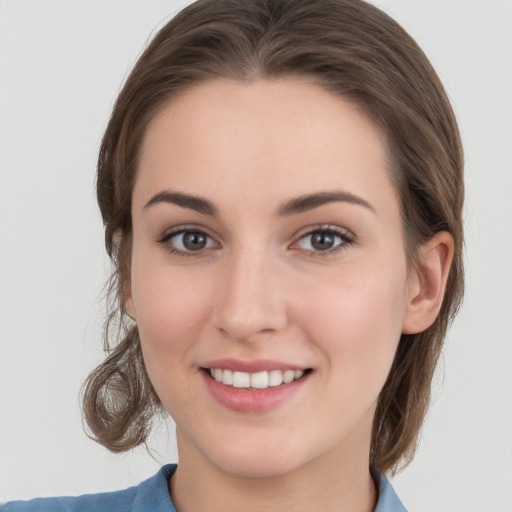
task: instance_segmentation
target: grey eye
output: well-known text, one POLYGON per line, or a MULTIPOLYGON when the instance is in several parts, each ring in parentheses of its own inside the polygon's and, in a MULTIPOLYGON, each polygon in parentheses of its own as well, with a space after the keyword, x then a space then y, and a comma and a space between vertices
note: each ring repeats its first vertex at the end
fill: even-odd
POLYGON ((305 235, 300 239, 298 244, 301 249, 312 251, 327 251, 335 248, 346 242, 345 237, 331 230, 316 230, 305 235))
POLYGON ((184 252, 194 252, 215 246, 213 239, 203 232, 199 231, 183 231, 173 235, 169 238, 169 242, 177 249, 184 252))

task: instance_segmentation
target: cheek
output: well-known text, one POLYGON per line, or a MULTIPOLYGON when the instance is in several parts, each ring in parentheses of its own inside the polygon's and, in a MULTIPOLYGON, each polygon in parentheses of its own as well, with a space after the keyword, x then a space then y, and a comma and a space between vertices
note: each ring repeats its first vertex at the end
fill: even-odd
POLYGON ((143 265, 140 272, 136 268, 131 280, 134 284, 133 297, 137 313, 137 322, 145 365, 152 384, 165 409, 174 417, 179 417, 179 411, 193 409, 194 394, 189 377, 194 368, 197 348, 196 343, 200 336, 210 312, 209 287, 203 279, 190 279, 189 273, 164 270, 155 265, 143 265))
POLYGON ((154 357, 156 361, 164 359, 170 364, 177 359, 177 355, 185 351, 189 346, 190 340, 196 338, 203 327, 211 309, 211 295, 209 291, 208 280, 196 275, 194 279, 190 279, 190 269, 166 269, 159 265, 146 264, 138 266, 136 260, 133 265, 132 284, 132 294, 137 317, 137 321, 143 349, 149 370, 154 357))
POLYGON ((367 265, 362 272, 352 269, 322 286, 309 286, 308 291, 308 299, 299 315, 303 318, 302 326, 307 326, 309 338, 313 340, 319 349, 329 361, 329 365, 334 374, 343 375, 345 379, 350 379, 356 385, 360 385, 361 380, 383 384, 392 363, 400 337, 406 297, 406 276, 404 263, 403 267, 374 266, 373 271, 367 265))

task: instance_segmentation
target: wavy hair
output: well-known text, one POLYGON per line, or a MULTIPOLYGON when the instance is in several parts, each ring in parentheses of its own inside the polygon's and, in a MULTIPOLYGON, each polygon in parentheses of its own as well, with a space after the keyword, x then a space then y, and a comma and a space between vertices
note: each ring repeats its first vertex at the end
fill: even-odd
POLYGON ((420 334, 402 335, 389 376, 380 394, 372 430, 370 463, 381 472, 392 473, 404 467, 413 457, 418 437, 430 400, 432 379, 448 326, 458 310, 463 295, 462 226, 463 190, 463 157, 458 127, 443 86, 425 55, 412 38, 391 18, 376 7, 361 0, 198 0, 181 11, 157 33, 137 62, 119 94, 101 144, 97 168, 97 197, 105 228, 105 245, 114 266, 109 287, 110 308, 105 331, 106 360, 88 376, 82 391, 84 419, 91 437, 116 453, 146 442, 153 416, 162 408, 144 368, 137 327, 127 321, 122 302, 123 288, 129 280, 132 236, 131 201, 141 143, 149 123, 170 99, 195 84, 220 77, 246 82, 303 76, 324 88, 353 102, 386 132, 391 156, 391 177, 399 196, 408 264, 414 267, 418 247, 440 231, 450 232, 455 242, 455 252, 440 313, 432 326, 420 334))

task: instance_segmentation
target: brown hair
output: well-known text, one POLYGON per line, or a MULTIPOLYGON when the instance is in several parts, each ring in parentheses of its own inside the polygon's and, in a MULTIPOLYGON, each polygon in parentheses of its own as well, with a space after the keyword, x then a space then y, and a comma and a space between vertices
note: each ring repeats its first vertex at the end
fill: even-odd
POLYGON ((351 100, 380 125, 387 135, 391 154, 391 174, 400 196, 406 251, 410 265, 414 265, 418 247, 441 230, 451 233, 455 242, 455 253, 440 313, 432 326, 422 333, 402 336, 390 374, 380 396, 373 426, 370 461, 381 472, 394 472, 412 460, 420 429, 430 400, 432 378, 448 326, 459 306, 463 290, 462 244, 463 158, 458 128, 444 89, 425 55, 410 36, 391 18, 375 7, 360 0, 199 0, 184 9, 159 31, 139 59, 119 95, 102 142, 98 160, 97 195, 104 223, 106 248, 114 266, 109 289, 111 310, 106 323, 105 347, 109 357, 87 377, 83 390, 84 417, 93 438, 113 451, 124 451, 146 441, 155 412, 162 408, 145 371, 137 328, 128 322, 122 308, 122 288, 129 281, 132 232, 131 199, 140 148, 148 123, 169 99, 194 84, 218 77, 247 81, 305 75, 322 87, 351 100), (111 345, 108 337, 117 321, 118 341, 111 345))

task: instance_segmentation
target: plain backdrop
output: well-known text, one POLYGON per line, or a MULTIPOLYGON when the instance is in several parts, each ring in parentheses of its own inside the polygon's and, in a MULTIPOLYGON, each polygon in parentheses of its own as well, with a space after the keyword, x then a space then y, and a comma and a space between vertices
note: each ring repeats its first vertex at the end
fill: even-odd
MULTIPOLYGON (((126 75, 152 33, 187 2, 183 0, 0 0, 0 501, 34 496, 75 494, 125 488, 155 473, 162 463, 177 460, 172 422, 164 423, 151 441, 151 452, 142 449, 120 456, 113 455, 87 438, 82 431, 78 397, 80 386, 87 373, 101 360, 102 288, 109 266, 104 254, 102 227, 94 196, 95 157, 114 99, 126 75)), ((508 0, 380 0, 376 3, 398 20, 419 42, 440 74, 459 118, 466 153, 467 201, 467 290, 464 308, 449 334, 436 381, 433 403, 415 462, 393 481, 404 503, 415 512, 512 512, 512 182, 512 2, 508 0)))

